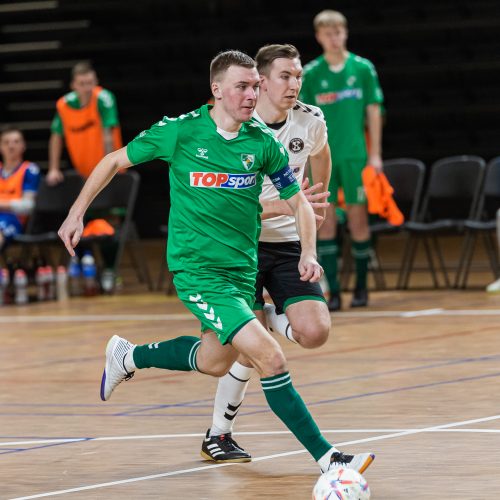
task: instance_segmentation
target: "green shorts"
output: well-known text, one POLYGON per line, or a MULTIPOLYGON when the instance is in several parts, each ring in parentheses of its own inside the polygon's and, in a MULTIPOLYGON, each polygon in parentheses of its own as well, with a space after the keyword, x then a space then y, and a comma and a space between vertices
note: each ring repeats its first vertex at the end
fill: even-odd
POLYGON ((230 343, 235 334, 247 323, 256 317, 252 309, 255 298, 255 287, 256 271, 245 269, 218 270, 214 269, 198 269, 200 270, 178 271, 174 273, 174 283, 179 298, 184 304, 201 322, 201 331, 213 330, 222 344, 230 343))
POLYGON ((331 194, 328 200, 336 205, 338 201, 338 189, 342 188, 344 192, 344 196, 346 205, 366 204, 366 196, 362 179, 362 172, 366 165, 366 159, 346 159, 344 160, 338 160, 333 162, 329 190, 331 194))

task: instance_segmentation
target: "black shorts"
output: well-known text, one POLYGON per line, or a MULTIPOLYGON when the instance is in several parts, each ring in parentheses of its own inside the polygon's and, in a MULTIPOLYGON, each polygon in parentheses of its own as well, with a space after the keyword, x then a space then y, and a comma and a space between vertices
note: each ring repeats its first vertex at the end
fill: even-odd
POLYGON ((274 243, 259 242, 258 249, 258 272, 256 282, 256 297, 254 309, 262 309, 264 303, 263 288, 267 290, 275 305, 277 314, 281 314, 291 304, 305 300, 316 300, 325 301, 321 288, 319 283, 312 283, 308 281, 301 281, 298 267, 301 251, 300 241, 274 243))

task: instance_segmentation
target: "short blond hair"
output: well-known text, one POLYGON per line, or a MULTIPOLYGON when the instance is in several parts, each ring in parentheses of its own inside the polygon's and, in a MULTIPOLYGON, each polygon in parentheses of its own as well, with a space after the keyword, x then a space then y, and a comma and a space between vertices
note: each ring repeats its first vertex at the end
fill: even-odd
POLYGON ((71 74, 72 79, 75 79, 77 76, 90 73, 90 72, 94 72, 95 74, 95 71, 92 65, 89 61, 80 61, 74 65, 72 69, 71 74))
POLYGON ((337 11, 328 9, 320 12, 314 17, 313 24, 315 31, 318 31, 322 27, 337 27, 341 26, 347 29, 347 20, 345 16, 341 13, 337 11))

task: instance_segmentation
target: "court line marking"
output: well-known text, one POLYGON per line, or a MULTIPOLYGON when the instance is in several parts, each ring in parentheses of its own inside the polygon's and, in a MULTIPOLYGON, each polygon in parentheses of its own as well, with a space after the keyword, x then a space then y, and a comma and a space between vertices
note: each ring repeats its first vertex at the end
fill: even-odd
MULTIPOLYGON (((29 441, 0 442, 0 448, 8 446, 15 446, 31 444, 68 443, 94 442, 101 441, 116 441, 162 439, 170 439, 200 437, 201 438, 205 437, 205 433, 192 433, 188 434, 170 434, 148 435, 116 436, 99 437, 95 438, 89 437, 35 440, 29 441)), ((487 429, 477 428, 459 429, 451 428, 453 429, 422 430, 417 428, 409 429, 378 429, 338 429, 322 430, 322 434, 337 433, 349 434, 384 433, 411 432, 416 431, 420 432, 467 433, 500 433, 500 429, 487 429)), ((234 432, 233 436, 243 436, 292 435, 291 431, 245 431, 241 432, 234 432)))
MULTIPOLYGON (((103 483, 96 484, 61 490, 21 497, 12 498, 11 500, 30 500, 32 499, 78 492, 143 481, 203 471, 216 468, 232 466, 242 464, 228 463, 216 464, 169 472, 150 475, 103 483)), ((419 433, 439 430, 500 419, 500 415, 480 418, 428 427, 420 429, 415 429, 378 436, 351 441, 336 443, 336 446, 344 446, 371 442, 417 434, 419 433)), ((256 462, 306 453, 308 450, 302 449, 293 451, 253 458, 252 462, 256 462)))
MULTIPOLYGON (((177 313, 173 314, 143 314, 115 315, 111 314, 95 315, 41 315, 37 316, 29 315, 20 315, 0 316, 0 323, 31 323, 54 322, 73 322, 77 321, 88 322, 129 321, 175 321, 188 320, 197 321, 193 315, 185 313, 177 313)), ((409 311, 402 310, 398 311, 376 311, 354 312, 338 312, 333 316, 338 319, 345 318, 377 318, 392 317, 409 318, 433 315, 434 316, 500 316, 500 309, 484 309, 480 310, 458 309, 429 309, 409 311)))
MULTIPOLYGON (((488 374, 470 377, 463 377, 455 379, 416 385, 400 387, 384 390, 339 397, 331 399, 317 401, 308 403, 308 407, 319 405, 329 404, 344 401, 395 393, 458 383, 467 382, 496 377, 500 377, 500 371, 488 374)), ((210 417, 213 413, 140 413, 142 414, 133 413, 129 415, 121 413, 67 413, 31 412, 27 413, 17 412, 0 412, 0 416, 23 416, 38 417, 42 416, 47 417, 79 417, 84 416, 88 418, 97 416, 106 417, 132 417, 142 418, 146 417, 151 418, 163 418, 167 417, 171 418, 194 417, 210 417)), ((264 413, 271 413, 271 409, 267 406, 262 405, 262 409, 241 412, 239 417, 254 415, 264 413)), ((201 407, 192 406, 193 409, 202 409, 205 407, 212 409, 212 404, 201 407)))

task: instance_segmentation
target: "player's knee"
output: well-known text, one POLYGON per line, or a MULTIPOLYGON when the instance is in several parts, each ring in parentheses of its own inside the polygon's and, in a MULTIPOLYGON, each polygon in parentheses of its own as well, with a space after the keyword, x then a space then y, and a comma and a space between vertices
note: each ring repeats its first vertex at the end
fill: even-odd
POLYGON ((200 371, 201 371, 205 374, 216 377, 222 377, 227 374, 231 366, 232 362, 220 361, 212 362, 209 367, 202 367, 200 371))
POLYGON ((267 377, 273 376, 287 371, 287 366, 286 359, 281 349, 279 347, 268 353, 262 361, 262 376, 267 377))
POLYGON ((331 320, 328 311, 324 314, 319 314, 314 321, 308 321, 302 322, 298 325, 292 325, 293 337, 302 347, 309 349, 317 348, 323 345, 328 339, 331 326, 331 320))
POLYGON ((307 326, 303 331, 297 332, 296 335, 294 331, 294 337, 301 346, 308 349, 312 349, 317 348, 323 345, 327 341, 329 334, 330 327, 325 324, 317 325, 307 326))

